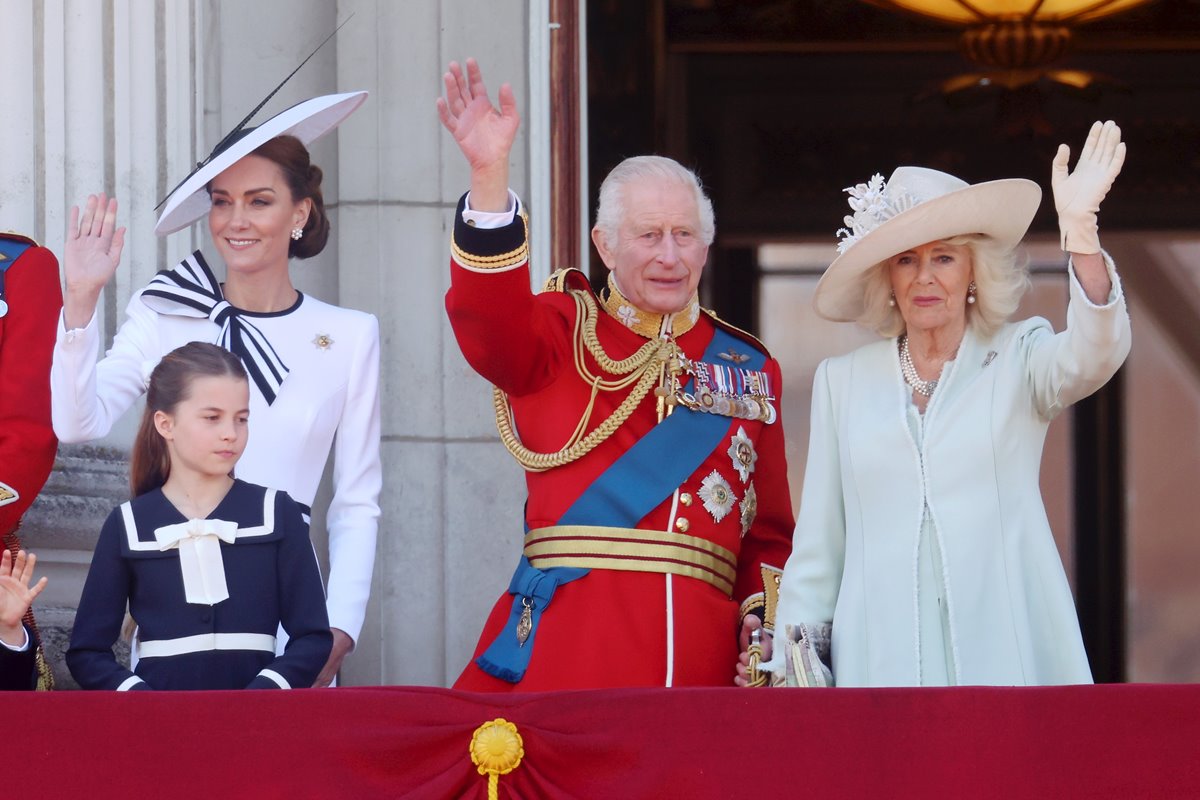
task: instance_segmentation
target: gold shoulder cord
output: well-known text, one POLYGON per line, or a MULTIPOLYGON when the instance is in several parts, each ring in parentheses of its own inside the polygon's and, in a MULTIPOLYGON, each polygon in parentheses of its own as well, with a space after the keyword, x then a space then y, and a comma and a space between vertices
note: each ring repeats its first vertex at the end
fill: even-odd
POLYGON ((576 307, 576 316, 573 337, 574 362, 578 375, 591 386, 590 399, 575 430, 565 445, 558 452, 538 453, 524 447, 514 429, 511 406, 505 393, 494 386, 493 395, 497 426, 501 439, 510 453, 527 471, 541 472, 578 460, 607 439, 624 423, 668 367, 671 375, 677 372, 677 347, 670 341, 655 339, 649 341, 626 359, 616 362, 605 353, 596 336, 598 310, 595 300, 587 291, 571 291, 576 307), (608 418, 590 433, 584 436, 598 393, 620 391, 632 386, 630 393, 608 418), (591 373, 584 358, 585 349, 605 373, 622 377, 616 380, 605 380, 591 373))

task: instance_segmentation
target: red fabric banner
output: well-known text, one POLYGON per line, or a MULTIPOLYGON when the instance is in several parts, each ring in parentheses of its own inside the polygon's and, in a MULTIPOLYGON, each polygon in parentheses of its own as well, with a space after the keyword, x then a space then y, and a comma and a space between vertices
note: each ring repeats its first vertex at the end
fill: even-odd
POLYGON ((1200 686, 1115 685, 1090 687, 854 690, 732 689, 616 690, 517 695, 477 695, 432 688, 353 688, 324 690, 168 693, 8 693, 3 699, 7 776, 1 780, 6 796, 163 798, 487 798, 487 778, 476 771, 467 750, 476 727, 497 717, 513 722, 523 740, 524 758, 514 771, 499 778, 499 798, 780 798, 1077 797, 1170 798, 1200 796, 1200 686))

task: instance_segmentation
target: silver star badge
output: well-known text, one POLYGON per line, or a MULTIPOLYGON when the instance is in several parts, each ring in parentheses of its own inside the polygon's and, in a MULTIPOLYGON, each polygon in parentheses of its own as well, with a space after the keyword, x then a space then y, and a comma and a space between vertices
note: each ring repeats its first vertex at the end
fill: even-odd
POLYGON ((743 427, 739 425, 738 429, 735 435, 731 437, 731 444, 727 452, 743 483, 747 482, 750 475, 754 472, 757 455, 753 443, 745 432, 743 427))
POLYGON ((715 469, 702 481, 701 486, 697 494, 702 499, 704 508, 709 512, 718 523, 728 515, 738 499, 729 484, 715 469))

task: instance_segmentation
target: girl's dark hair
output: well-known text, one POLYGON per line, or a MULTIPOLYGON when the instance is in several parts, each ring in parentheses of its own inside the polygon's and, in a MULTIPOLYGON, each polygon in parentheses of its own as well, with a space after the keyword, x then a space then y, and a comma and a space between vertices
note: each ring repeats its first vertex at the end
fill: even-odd
POLYGON ((217 345, 193 341, 166 354, 153 370, 146 394, 145 408, 132 450, 130 472, 131 494, 136 497, 164 485, 170 473, 170 455, 165 441, 155 428, 154 416, 157 411, 173 413, 180 402, 189 398, 193 379, 199 377, 231 377, 244 381, 248 380, 245 370, 237 356, 217 345))
POLYGON ((321 186, 323 174, 319 167, 311 163, 309 153, 305 146, 295 136, 283 135, 269 140, 251 153, 275 163, 279 167, 290 190, 294 203, 306 198, 311 200, 312 207, 301 239, 289 242, 289 258, 305 259, 319 254, 325 246, 329 237, 330 224, 324 208, 321 186))

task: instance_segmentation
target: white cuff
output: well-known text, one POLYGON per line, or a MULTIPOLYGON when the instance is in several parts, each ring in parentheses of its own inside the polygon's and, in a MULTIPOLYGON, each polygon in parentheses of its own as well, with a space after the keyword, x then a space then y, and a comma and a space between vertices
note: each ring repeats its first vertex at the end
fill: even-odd
POLYGON ((96 310, 93 314, 85 326, 78 328, 67 329, 65 321, 65 312, 60 312, 58 323, 57 337, 59 342, 63 344, 72 344, 87 341, 89 332, 96 329, 97 325, 97 321, 96 310))
POLYGON ((514 221, 519 200, 513 191, 509 188, 507 210, 502 212, 490 212, 478 211, 471 209, 469 191, 466 197, 462 214, 463 221, 470 226, 483 229, 493 229, 505 227, 514 221))
POLYGON ((1115 268, 1115 263, 1106 251, 1102 250, 1098 253, 1102 257, 1111 285, 1110 292, 1104 303, 1100 304, 1093 303, 1087 296, 1078 277, 1075 272, 1074 264, 1072 259, 1068 258, 1068 272, 1072 295, 1077 297, 1090 308, 1105 309, 1113 307, 1123 296, 1123 290, 1121 282, 1115 268))
POLYGON ((28 630, 22 624, 22 631, 24 636, 24 640, 22 644, 18 646, 11 645, 0 639, 0 644, 12 652, 24 652, 29 649, 31 643, 28 630))

